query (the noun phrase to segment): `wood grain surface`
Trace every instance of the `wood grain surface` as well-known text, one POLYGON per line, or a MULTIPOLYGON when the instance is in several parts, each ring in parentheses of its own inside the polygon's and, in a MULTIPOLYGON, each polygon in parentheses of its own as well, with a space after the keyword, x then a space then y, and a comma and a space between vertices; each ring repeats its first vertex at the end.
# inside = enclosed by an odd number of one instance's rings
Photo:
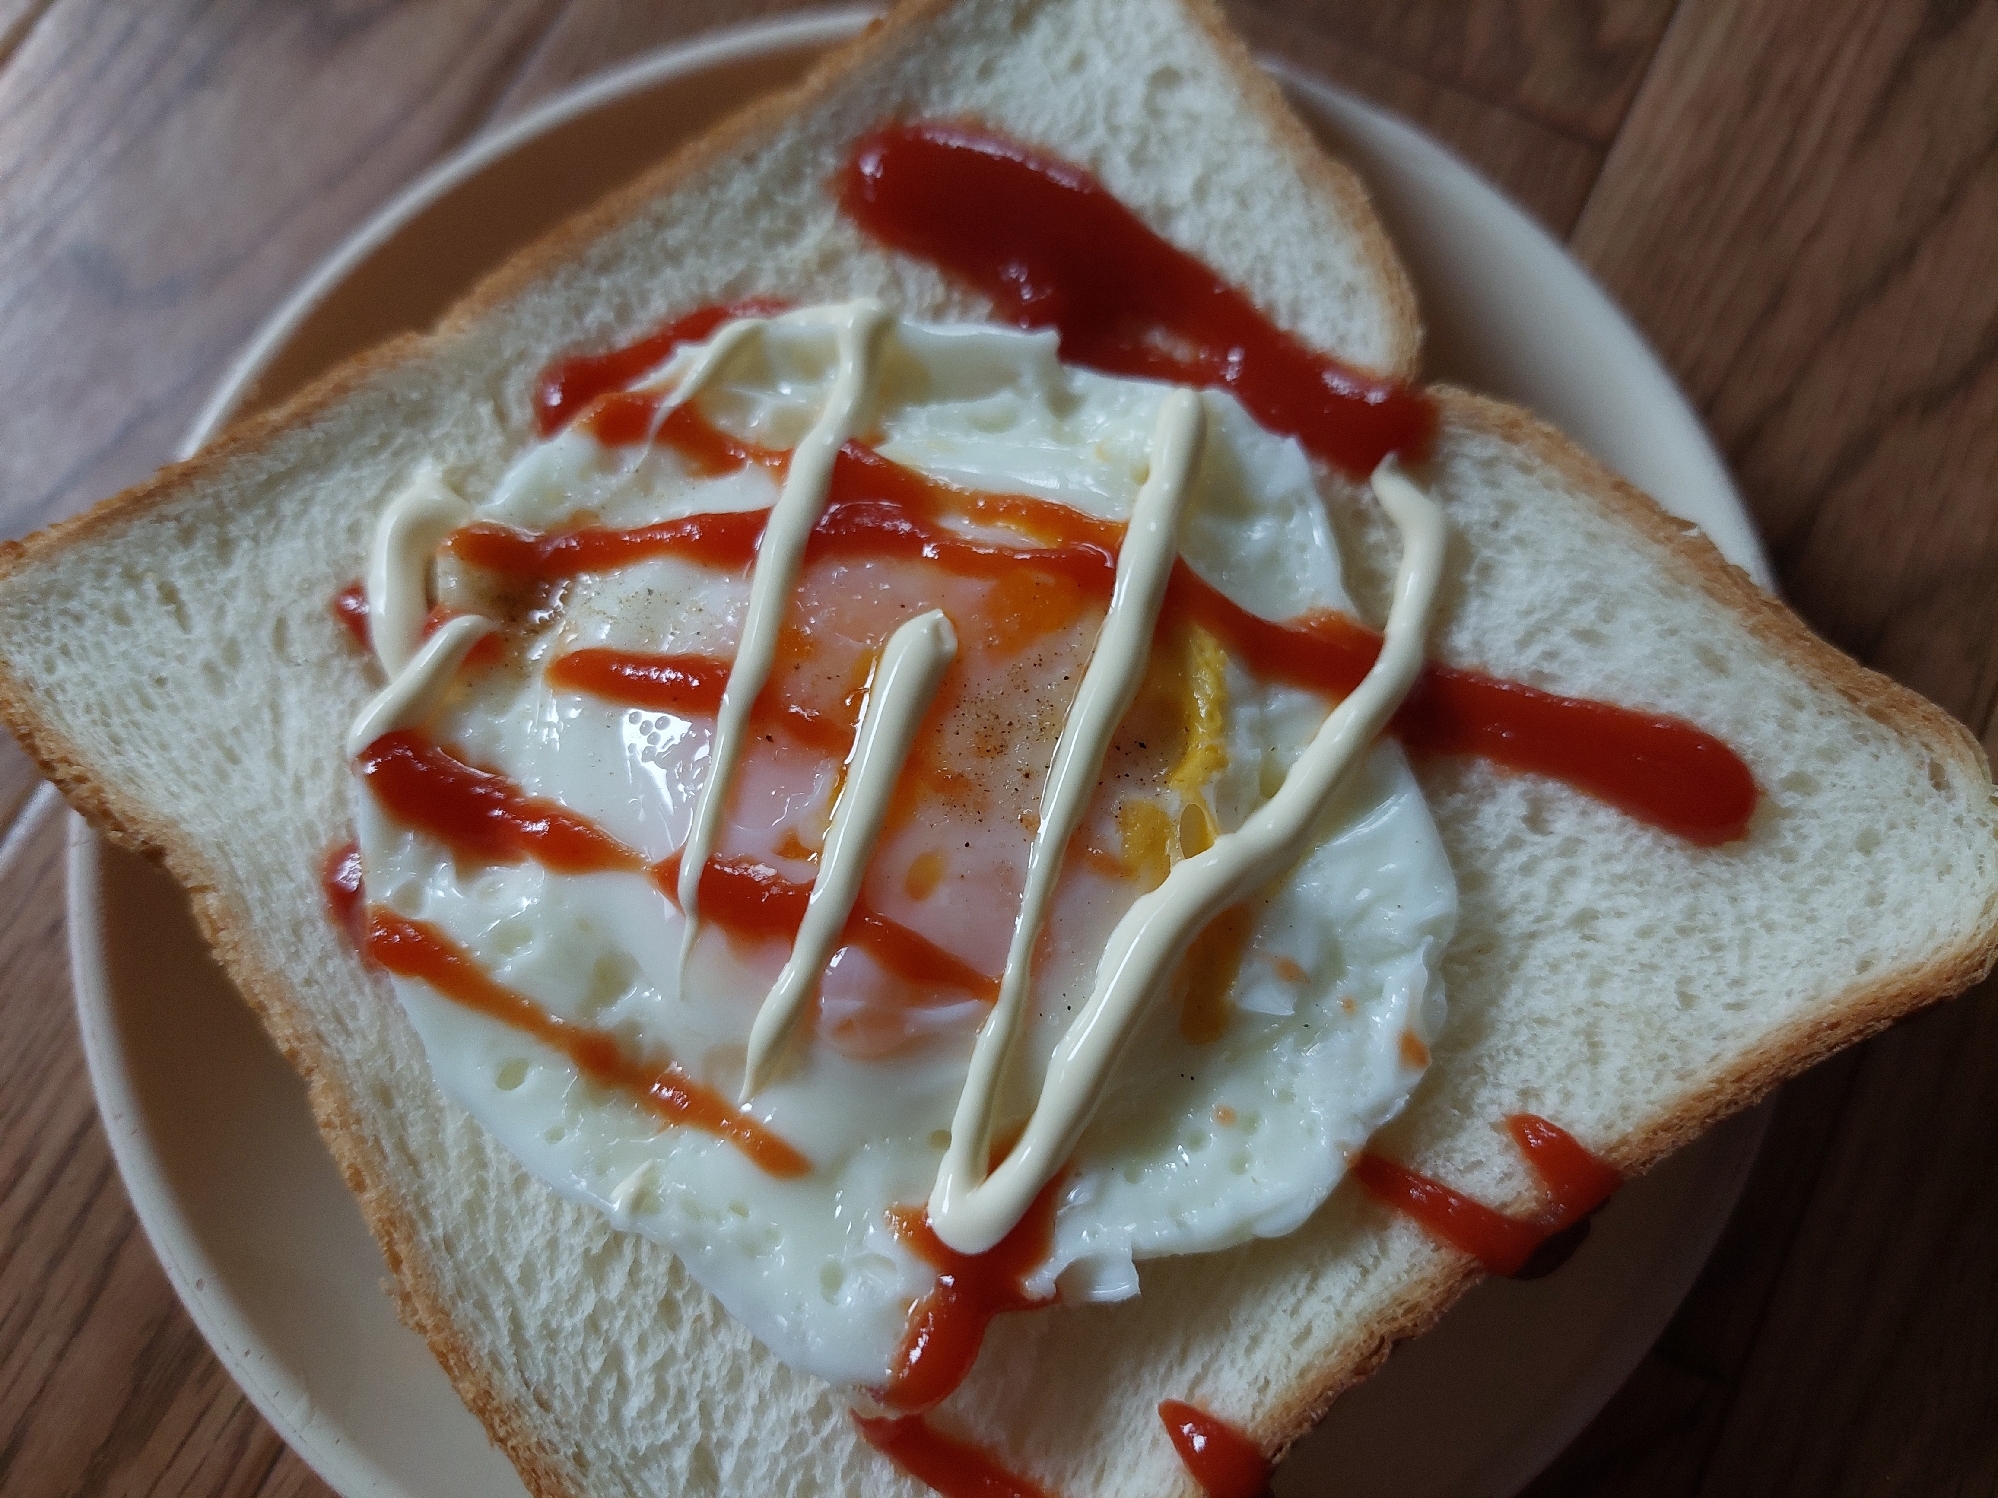
MULTIPOLYGON (((1652 339, 1710 423, 1745 490, 1792 602, 1838 645, 1933 697, 1993 746, 1998 680, 1998 4, 1988 0, 1242 0, 1234 14, 1255 43, 1404 113, 1474 162, 1573 247, 1652 339)), ((372 208, 438 156, 553 91, 658 44, 785 5, 708 0, 0 0, 0 536, 75 512, 163 463, 229 358, 288 289, 372 208)), ((1534 1495, 1998 1494, 1998 1005, 1979 993, 1847 1053, 1785 1090, 1755 1175, 1705 1274, 1638 1373, 1531 1491, 1534 1495)), ((69 1004, 62 936, 61 823, 20 751, 0 739, 0 1491, 10 1495, 291 1495, 326 1491, 246 1404, 185 1317, 136 1225, 96 1118, 69 1004)))

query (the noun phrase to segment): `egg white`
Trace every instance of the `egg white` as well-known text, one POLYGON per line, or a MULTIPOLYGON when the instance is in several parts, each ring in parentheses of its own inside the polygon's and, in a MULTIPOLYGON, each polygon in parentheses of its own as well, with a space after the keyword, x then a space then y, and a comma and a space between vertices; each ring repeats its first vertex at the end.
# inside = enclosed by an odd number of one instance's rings
MULTIPOLYGON (((1130 1046, 1070 1164, 1038 1286, 1073 1300, 1115 1300, 1138 1292, 1137 1261, 1290 1232, 1322 1202, 1371 1133, 1403 1106, 1445 1016, 1438 962, 1456 921, 1456 888, 1430 816, 1398 745, 1377 744, 1326 819, 1317 848, 1260 901, 1223 1036, 1202 1046, 1181 1038, 1172 1002, 1159 1002, 1130 1046)), ((582 1078, 564 1057, 410 979, 393 980, 442 1085, 544 1182, 675 1250, 699 1281, 786 1363, 837 1382, 880 1383, 931 1272, 891 1231, 889 1207, 927 1199, 983 1006, 969 998, 922 1012, 932 1038, 876 1061, 804 1038, 750 1111, 813 1161, 809 1176, 779 1180, 709 1133, 674 1127, 582 1078)), ((704 938, 679 986, 680 915, 654 884, 638 874, 555 875, 536 865, 476 866, 387 818, 362 791, 356 809, 369 898, 442 929, 499 980, 556 1014, 615 1032, 633 1052, 668 1059, 733 1098, 751 1018, 784 953, 704 938)), ((727 653, 747 595, 743 581, 665 558, 570 584, 555 622, 527 645, 524 667, 475 674, 433 727, 440 742, 573 809, 655 861, 679 848, 705 767, 712 725, 552 690, 541 669, 579 645, 727 653)), ((1037 495, 1110 520, 1126 514, 1143 479, 1160 386, 1061 365, 1053 334, 897 323, 887 339, 873 425, 875 446, 898 463, 972 488, 1037 495)), ((1311 466, 1296 443, 1261 430, 1228 394, 1207 392, 1208 448, 1181 544, 1186 561, 1243 607, 1271 619, 1350 605, 1311 466)), ((528 451, 477 510, 480 519, 546 529, 586 512, 608 526, 769 505, 776 487, 761 469, 695 479, 668 449, 607 449, 574 428, 528 451)), ((702 406, 719 425, 785 447, 810 423, 833 370, 825 332, 780 319, 759 350, 732 363, 702 406)), ((1074 866, 1045 947, 1014 1090, 1030 1100, 1048 1052, 1093 980, 1098 947, 1136 890, 1074 866)), ((1207 793, 1222 830, 1239 824, 1312 735, 1327 705, 1308 693, 1263 683, 1229 665, 1226 769, 1207 793)), ((746 779, 733 814, 737 833, 768 836, 822 811, 833 770, 746 779)), ((995 902, 970 850, 941 898, 990 923, 995 902)), ((865 952, 845 951, 824 982, 827 1015, 875 979, 865 952)), ((473 582, 443 575, 446 594, 473 582)))

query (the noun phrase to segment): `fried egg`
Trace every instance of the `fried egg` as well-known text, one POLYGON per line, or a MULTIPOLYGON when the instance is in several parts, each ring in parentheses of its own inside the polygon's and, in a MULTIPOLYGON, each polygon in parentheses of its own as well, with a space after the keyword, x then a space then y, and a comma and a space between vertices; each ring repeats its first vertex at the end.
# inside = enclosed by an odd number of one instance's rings
MULTIPOLYGON (((1139 1293, 1138 1262, 1287 1233, 1306 1219, 1418 1081, 1445 1014, 1439 964, 1456 919, 1455 883, 1421 793, 1396 743, 1380 741, 1344 785, 1311 850, 1283 879, 1210 923, 1128 1043, 1056 1188, 1052 1250, 1030 1285, 1070 1301, 1111 1301, 1139 1293)), ((880 1384, 934 1271, 897 1234, 890 1213, 929 1198, 990 991, 912 979, 864 942, 837 951, 775 1073, 744 1108, 810 1161, 804 1174, 775 1176, 717 1134, 662 1123, 637 1100, 589 1079, 559 1051, 410 977, 392 979, 441 1085, 548 1186, 663 1244, 784 1362, 837 1383, 880 1384)), ((977 975, 998 976, 1006 957, 1049 763, 1103 618, 1103 600, 1059 575, 1025 566, 957 573, 925 557, 858 551, 808 559, 784 618, 779 657, 760 716, 726 804, 716 857, 809 886, 846 769, 842 753, 797 724, 850 725, 887 635, 928 608, 946 612, 959 649, 907 763, 861 894, 866 909, 977 975)), ((742 630, 749 576, 680 555, 658 555, 562 582, 524 602, 470 566, 438 563, 439 602, 505 616, 509 646, 496 663, 466 670, 427 731, 455 754, 585 818, 656 866, 680 850, 712 758, 714 718, 631 706, 564 685, 557 662, 590 650, 729 660, 742 630)), ((355 802, 369 900, 441 931, 505 988, 735 1099, 752 1019, 789 953, 785 939, 708 913, 682 966, 683 919, 667 884, 641 870, 558 874, 537 862, 485 863, 391 817, 364 788, 355 802)), ((1132 901, 1265 802, 1330 709, 1324 697, 1259 679, 1193 620, 1167 615, 1069 853, 1034 963, 1031 1008, 998 1116, 1017 1125, 1033 1106, 1050 1051, 1090 990, 1105 941, 1132 901)), ((885 335, 863 441, 892 464, 974 495, 1024 496, 1098 526, 1126 518, 1148 471, 1148 444, 1166 387, 1063 365, 1052 333, 894 322, 885 335)), ((1263 431, 1227 393, 1202 392, 1208 436, 1179 540, 1183 561, 1242 608, 1270 620, 1352 607, 1312 467, 1295 441, 1263 431)), ((719 470, 664 441, 608 445, 581 421, 526 452, 473 511, 476 520, 536 533, 762 511, 777 499, 779 476, 756 460, 719 470)), ((724 360, 696 402, 704 422, 759 451, 791 449, 825 405, 838 363, 823 321, 792 313, 724 360)), ((997 503, 953 516, 954 536, 1039 545, 1016 508, 997 503)), ((667 385, 704 351, 694 347, 648 379, 667 385)))

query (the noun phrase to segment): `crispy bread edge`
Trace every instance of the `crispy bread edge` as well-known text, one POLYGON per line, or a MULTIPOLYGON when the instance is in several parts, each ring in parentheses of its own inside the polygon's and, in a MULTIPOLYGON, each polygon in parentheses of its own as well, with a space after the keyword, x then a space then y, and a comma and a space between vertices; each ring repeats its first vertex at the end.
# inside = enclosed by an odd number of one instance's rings
MULTIPOLYGON (((309 1087, 314 1116, 396 1277, 398 1312, 428 1343, 464 1399, 540 1498, 570 1498, 566 1467, 505 1398, 452 1325, 450 1308, 422 1257, 413 1225, 388 1187, 375 1142, 359 1127, 349 1093, 283 978, 261 961, 245 933, 254 929, 247 911, 218 887, 213 870, 178 842, 173 831, 94 776, 85 757, 41 717, 25 684, 0 660, 0 715, 66 799, 113 840, 164 863, 190 893, 198 923, 229 974, 309 1087)), ((38 558, 109 532, 179 495, 284 428, 308 423, 375 375, 410 363, 722 152, 784 123, 799 109, 835 89, 850 71, 950 5, 951 0, 908 0, 816 66, 799 84, 749 105, 630 185, 533 244, 481 281, 427 334, 406 334, 338 367, 274 409, 232 426, 197 456, 21 542, 0 543, 0 582, 38 558)), ((1911 691, 1841 655, 1723 558, 1713 546, 1531 414, 1467 392, 1439 388, 1437 395, 1459 419, 1536 453, 1717 601, 1737 612, 1760 641, 1870 716, 1989 780, 1983 748, 1955 719, 1911 691)), ((1987 907, 1984 931, 1911 972, 1887 975, 1849 991, 1835 1009, 1782 1030, 1605 1153, 1628 1174, 1639 1174, 1712 1124, 1758 1101, 1775 1086, 1841 1048, 1984 978, 1998 955, 1998 908, 1987 907)), ((1369 259, 1400 317, 1407 349, 1395 374, 1413 373, 1419 334, 1413 291, 1356 177, 1323 153, 1208 0, 1180 0, 1312 181, 1336 198, 1365 234, 1369 259)), ((1271 1407, 1257 1426, 1266 1445, 1282 1450, 1311 1428, 1339 1394, 1376 1370, 1396 1342, 1427 1329, 1481 1276, 1473 1266, 1447 1263, 1423 1276, 1348 1349, 1271 1407)))
MULTIPOLYGON (((476 284, 439 322, 440 333, 470 324, 529 285, 727 151, 785 123, 802 108, 829 94, 852 68, 905 42, 921 45, 906 33, 951 8, 955 0, 903 0, 888 16, 816 65, 798 85, 750 104, 663 162, 518 252, 476 284)), ((1307 184, 1333 201, 1350 221, 1394 327, 1399 350, 1384 368, 1354 367, 1389 378, 1412 381, 1420 371, 1422 328, 1414 287, 1359 177, 1346 165, 1330 157, 1284 98, 1278 84, 1259 67, 1214 0, 1173 0, 1214 50, 1224 70, 1275 135, 1278 149, 1292 160, 1307 184)))
POLYGON ((163 865, 186 892, 200 933, 273 1041, 305 1082, 314 1122, 383 1255, 399 1320, 424 1339, 460 1396, 515 1467, 535 1498, 581 1498, 556 1450, 542 1440, 455 1327, 450 1306, 422 1252, 415 1224, 393 1189, 378 1142, 360 1123, 347 1078, 287 981, 257 950, 255 918, 209 865, 144 805, 93 774, 84 755, 60 732, 36 715, 24 687, 6 661, 0 658, 0 715, 73 808, 114 843, 163 865))
MULTIPOLYGON (((1852 659, 1814 633, 1801 618, 1726 559, 1703 532, 1671 515, 1548 423, 1521 408, 1450 386, 1432 387, 1446 420, 1498 438, 1548 464, 1600 511, 1631 529, 1634 543, 1739 618, 1757 640, 1814 683, 1841 696, 1870 718, 1955 764, 1973 787, 1980 780, 1991 797, 1990 765, 1981 744, 1958 720, 1914 691, 1852 659)), ((1998 960, 1998 890, 1992 890, 1976 927, 1962 942, 1912 969, 1884 973, 1848 989, 1833 1004, 1770 1033, 1726 1067, 1691 1087, 1650 1120, 1601 1150, 1626 1177, 1639 1176, 1713 1126, 1761 1101, 1780 1085, 1839 1051, 1984 980, 1998 960)), ((1328 1359, 1272 1406, 1256 1434, 1281 1454, 1313 1427, 1339 1395, 1377 1370, 1395 1343, 1427 1330, 1484 1274, 1464 1256, 1446 1252, 1444 1265, 1423 1275, 1357 1339, 1355 1350, 1328 1359)), ((1499 1205, 1520 1211, 1531 1206, 1523 1199, 1499 1205)))
POLYGON ((1177 0, 1199 28, 1203 30, 1237 84, 1274 130, 1281 148, 1294 160, 1307 182, 1338 203, 1357 229, 1369 267, 1377 279, 1379 292, 1392 311, 1401 350, 1383 372, 1395 379, 1412 382, 1420 375, 1423 332, 1419 302, 1409 272, 1397 252, 1360 176, 1343 161, 1330 155, 1285 99, 1279 84, 1259 66, 1238 33, 1231 27, 1217 0, 1177 0))

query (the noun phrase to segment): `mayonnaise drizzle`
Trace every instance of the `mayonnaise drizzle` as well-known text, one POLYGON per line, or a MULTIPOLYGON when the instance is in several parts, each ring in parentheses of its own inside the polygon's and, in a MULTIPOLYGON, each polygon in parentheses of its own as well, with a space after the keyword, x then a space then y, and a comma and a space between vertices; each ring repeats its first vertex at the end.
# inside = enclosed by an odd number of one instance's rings
POLYGON ((1216 914, 1277 878, 1306 851, 1321 816, 1345 775, 1395 712, 1422 668, 1425 636, 1441 572, 1447 530, 1440 509, 1407 478, 1391 456, 1373 474, 1371 487, 1401 533, 1404 547, 1380 654, 1359 686, 1329 714, 1272 798, 1208 849, 1177 864, 1160 887, 1140 897, 1118 923, 1099 962, 1093 993, 1051 1055, 1040 1098, 1019 1140, 998 1167, 984 1176, 955 1144, 960 1130, 989 1138, 998 1079, 970 1076, 957 1115, 959 1125, 929 1201, 929 1218, 940 1240, 961 1253, 984 1252, 1002 1239, 1070 1155, 1124 1046, 1191 940, 1216 914))
MULTIPOLYGON (((1372 475, 1372 487, 1405 544, 1380 654, 1361 684, 1327 716, 1272 799, 1132 904, 1107 941, 1089 1000, 1053 1051, 1038 1101, 1019 1140, 998 1167, 986 1171, 996 1104, 1031 989, 1032 956, 1072 837, 1094 792, 1109 745, 1142 680, 1205 440, 1205 406, 1194 391, 1167 391, 1155 421, 1150 464, 1121 545, 1110 607, 1051 763, 997 1004, 980 1032, 928 1207, 934 1231, 958 1252, 984 1252, 1006 1234, 1070 1155, 1125 1044, 1193 939, 1218 913, 1277 879, 1306 852, 1323 812, 1353 765, 1390 718, 1418 676, 1444 552, 1445 525, 1439 508, 1387 458, 1372 475)), ((766 684, 810 536, 825 508, 836 454, 867 416, 881 336, 892 319, 876 301, 864 300, 796 315, 831 321, 839 360, 822 410, 795 448, 758 550, 738 653, 729 675, 679 871, 683 967, 698 930, 697 891, 743 750, 749 712, 766 684)), ((958 644, 950 621, 936 609, 901 626, 888 641, 870 689, 803 922, 787 961, 750 1028, 743 1100, 765 1083, 847 927, 912 743, 958 644)), ((480 615, 455 616, 424 640, 430 555, 470 510, 427 463, 391 505, 378 527, 367 576, 371 643, 391 678, 351 726, 345 747, 352 757, 383 733, 424 722, 437 708, 468 651, 496 625, 480 615)), ((767 319, 729 323, 694 355, 669 361, 660 374, 672 388, 655 419, 695 396, 767 319)), ((638 1171, 616 1191, 618 1211, 646 1184, 638 1171)))
MULTIPOLYGON (((682 850, 677 896, 685 921, 679 957, 682 975, 699 929, 698 885, 713 846, 747 733, 749 716, 775 662, 780 627, 794 590, 808 540, 825 506, 837 451, 859 428, 870 401, 878 343, 891 318, 878 301, 864 299, 827 309, 835 328, 839 365, 821 413, 792 451, 783 487, 765 525, 752 575, 740 644, 719 705, 708 770, 695 800, 691 830, 682 850)), ((683 383, 679 399, 689 398, 695 381, 683 383)), ((722 329, 724 337, 741 323, 722 329)))
POLYGON ((438 543, 471 516, 471 506, 446 486, 436 465, 425 461, 385 511, 375 530, 365 581, 370 644, 389 680, 351 725, 344 746, 350 759, 387 731, 420 725, 436 710, 470 649, 496 627, 491 620, 471 614, 450 618, 426 639, 423 632, 430 606, 429 568, 438 543))
POLYGON ((1087 809, 1112 738, 1144 679, 1159 611, 1177 554, 1179 531, 1205 440, 1205 409, 1197 393, 1175 388, 1161 402, 1155 425, 1147 477, 1138 494, 1119 553, 1111 603, 1051 763, 998 998, 978 1035, 938 1182, 977 1182, 989 1157, 993 1097, 1001 1083, 1030 993, 1033 954, 1061 871, 1067 846, 1087 809))
POLYGON ((365 579, 369 643, 389 678, 398 676, 423 647, 423 625, 429 609, 429 567, 436 548, 446 535, 469 519, 472 507, 444 484, 436 464, 426 461, 392 502, 377 525, 365 579))
POLYGON ((407 664, 373 698, 350 727, 344 748, 350 758, 358 755, 379 736, 397 729, 420 726, 436 711, 469 650, 496 627, 491 619, 477 615, 459 615, 448 620, 424 642, 407 664))
POLYGON ((944 674, 957 655, 956 632, 942 610, 932 610, 901 625, 889 639, 870 684, 844 786, 834 808, 808 904, 787 963, 761 1005, 751 1028, 741 1101, 746 1103, 764 1082, 841 940, 880 836, 901 771, 944 674))

